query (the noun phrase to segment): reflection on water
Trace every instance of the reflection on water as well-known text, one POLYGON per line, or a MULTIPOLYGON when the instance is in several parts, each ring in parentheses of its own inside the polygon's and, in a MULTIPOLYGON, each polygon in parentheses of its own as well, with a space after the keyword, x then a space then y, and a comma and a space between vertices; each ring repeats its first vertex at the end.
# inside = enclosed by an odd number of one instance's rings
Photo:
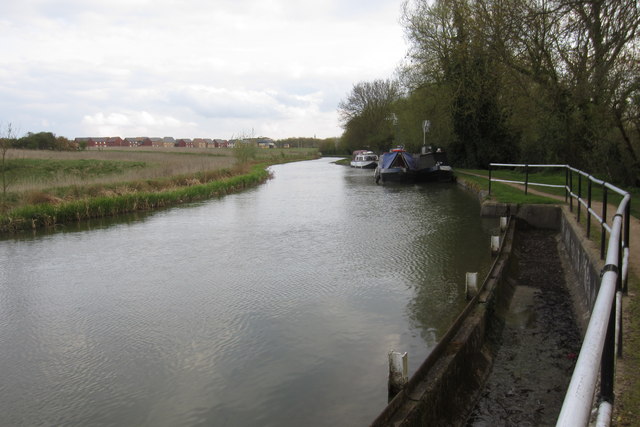
POLYGON ((465 271, 486 271, 490 260, 488 238, 493 223, 480 220, 477 200, 453 185, 376 186, 370 172, 333 165, 329 159, 273 166, 274 178, 261 187, 225 198, 167 210, 111 224, 100 224, 72 232, 47 234, 0 241, 0 315, 0 368, 4 375, 0 387, 0 425, 73 424, 139 425, 320 426, 368 424, 386 404, 387 352, 392 349, 409 352, 412 373, 463 306, 465 271))

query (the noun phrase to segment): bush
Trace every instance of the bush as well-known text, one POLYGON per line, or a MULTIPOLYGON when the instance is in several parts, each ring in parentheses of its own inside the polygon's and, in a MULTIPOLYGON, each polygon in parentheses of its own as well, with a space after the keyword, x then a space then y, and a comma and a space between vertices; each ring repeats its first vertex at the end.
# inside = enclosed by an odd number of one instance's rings
POLYGON ((235 157, 238 163, 243 164, 247 163, 251 160, 256 158, 257 150, 257 146, 252 142, 237 141, 234 146, 233 151, 235 157))

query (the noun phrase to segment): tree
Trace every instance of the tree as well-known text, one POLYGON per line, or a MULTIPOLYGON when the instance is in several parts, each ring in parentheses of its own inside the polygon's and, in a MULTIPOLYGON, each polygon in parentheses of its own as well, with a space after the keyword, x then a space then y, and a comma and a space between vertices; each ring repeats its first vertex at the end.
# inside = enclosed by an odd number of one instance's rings
POLYGON ((507 119, 511 113, 501 101, 504 86, 501 67, 489 48, 490 42, 479 29, 482 23, 478 21, 473 2, 466 0, 445 1, 441 0, 430 3, 425 0, 407 0, 404 5, 404 21, 409 40, 413 44, 409 54, 416 65, 413 70, 421 75, 416 81, 421 81, 422 85, 435 84, 448 89, 441 101, 449 106, 453 131, 453 137, 449 144, 450 158, 454 164, 470 167, 487 166, 490 161, 506 161, 517 156, 517 142, 514 132, 509 129, 507 119))
POLYGON ((246 134, 241 134, 235 138, 231 137, 234 142, 233 153, 236 160, 238 164, 244 165, 256 157, 258 148, 253 135, 250 136, 246 134))
POLYGON ((501 37, 502 43, 494 44, 496 55, 523 79, 522 89, 535 94, 551 114, 543 119, 537 115, 530 115, 531 119, 540 121, 541 135, 555 127, 555 141, 540 141, 549 148, 549 160, 564 162, 596 172, 605 172, 612 179, 633 182, 638 173, 638 156, 628 135, 630 123, 625 121, 638 73, 637 38, 640 21, 640 8, 637 1, 601 0, 522 0, 515 2, 495 0, 477 0, 485 27, 501 37), (627 164, 624 168, 609 166, 615 164, 627 164))
POLYGON ((452 131, 449 146, 454 158, 466 166, 481 165, 501 159, 522 162, 567 163, 594 173, 605 173, 609 180, 631 184, 640 182, 640 154, 637 149, 640 138, 637 125, 638 97, 640 77, 638 38, 640 22, 639 1, 594 0, 404 0, 403 22, 410 46, 404 81, 409 92, 436 87, 441 102, 450 107, 452 131))
POLYGON ((407 150, 417 153, 425 140, 426 145, 436 147, 447 147, 453 139, 453 130, 451 118, 451 106, 442 99, 449 99, 449 90, 441 85, 433 84, 426 84, 413 90, 396 102, 394 109, 397 115, 398 122, 396 133, 396 140, 404 145, 407 150), (430 126, 425 138, 422 126, 424 120, 430 120, 430 126))
POLYGON ((7 154, 15 142, 15 132, 11 123, 8 123, 0 136, 0 154, 1 156, 0 163, 2 182, 2 211, 6 210, 7 206, 7 191, 9 186, 7 154))
POLYGON ((56 137, 53 133, 49 132, 37 132, 39 133, 28 132, 25 136, 21 137, 17 142, 18 147, 23 148, 37 150, 53 150, 57 149, 56 137))
POLYGON ((387 150, 394 140, 394 128, 393 111, 394 103, 400 98, 400 88, 397 81, 386 79, 388 80, 375 80, 371 82, 362 82, 355 84, 347 98, 339 103, 338 109, 342 125, 345 131, 342 137, 342 144, 351 151, 361 148, 368 148, 374 150, 387 150))

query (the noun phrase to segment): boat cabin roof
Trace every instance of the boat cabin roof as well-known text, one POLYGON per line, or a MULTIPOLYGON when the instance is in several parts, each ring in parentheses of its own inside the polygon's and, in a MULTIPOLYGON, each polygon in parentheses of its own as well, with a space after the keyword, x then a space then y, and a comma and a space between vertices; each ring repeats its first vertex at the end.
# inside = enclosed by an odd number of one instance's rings
POLYGON ((393 151, 382 155, 381 163, 381 167, 384 169, 399 167, 406 168, 415 168, 415 162, 412 156, 408 153, 403 150, 401 151, 393 151))

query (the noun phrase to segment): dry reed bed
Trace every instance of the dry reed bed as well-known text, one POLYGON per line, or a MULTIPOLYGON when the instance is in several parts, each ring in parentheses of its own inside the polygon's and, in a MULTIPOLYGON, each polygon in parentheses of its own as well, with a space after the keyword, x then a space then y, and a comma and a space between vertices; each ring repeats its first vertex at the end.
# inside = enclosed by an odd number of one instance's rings
POLYGON ((0 216, 0 232, 15 232, 23 230, 54 226, 58 224, 116 215, 143 210, 149 210, 221 196, 239 191, 258 184, 269 178, 270 174, 265 170, 264 165, 255 165, 247 174, 235 175, 198 185, 170 188, 155 192, 142 191, 108 195, 64 201, 57 203, 45 203, 34 205, 28 205, 14 210, 4 216, 0 216))
POLYGON ((233 167, 235 159, 231 150, 208 150, 171 148, 172 149, 154 148, 141 149, 137 148, 122 148, 117 150, 113 149, 80 151, 81 152, 63 152, 32 150, 8 150, 7 159, 81 160, 85 159, 130 162, 144 162, 146 167, 128 170, 120 174, 95 176, 83 178, 61 174, 51 179, 44 181, 36 179, 20 181, 11 186, 10 192, 24 192, 36 190, 43 190, 47 188, 97 184, 110 184, 126 181, 150 180, 180 175, 189 175, 233 167))
POLYGON ((270 176, 265 167, 270 164, 309 159, 317 157, 317 152, 301 152, 278 155, 274 152, 260 156, 267 161, 260 163, 236 165, 232 150, 226 150, 228 156, 219 156, 203 153, 192 155, 196 151, 189 149, 188 155, 177 152, 151 152, 125 149, 128 151, 105 150, 74 153, 54 152, 11 152, 15 156, 27 155, 31 158, 54 159, 87 159, 133 161, 152 163, 150 167, 137 171, 130 176, 126 173, 115 176, 100 176, 80 182, 68 183, 63 179, 58 182, 38 183, 39 187, 21 191, 13 204, 3 206, 4 214, 0 215, 0 232, 10 232, 52 226, 63 223, 116 215, 141 210, 148 210, 225 195, 261 183, 270 176))

